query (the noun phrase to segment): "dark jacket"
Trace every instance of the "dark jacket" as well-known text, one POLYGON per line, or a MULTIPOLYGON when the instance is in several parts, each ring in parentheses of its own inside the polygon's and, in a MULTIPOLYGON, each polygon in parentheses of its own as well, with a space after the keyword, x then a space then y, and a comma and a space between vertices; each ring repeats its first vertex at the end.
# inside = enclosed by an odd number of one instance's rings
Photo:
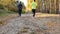
POLYGON ((21 3, 18 5, 18 8, 22 10, 23 6, 21 3))

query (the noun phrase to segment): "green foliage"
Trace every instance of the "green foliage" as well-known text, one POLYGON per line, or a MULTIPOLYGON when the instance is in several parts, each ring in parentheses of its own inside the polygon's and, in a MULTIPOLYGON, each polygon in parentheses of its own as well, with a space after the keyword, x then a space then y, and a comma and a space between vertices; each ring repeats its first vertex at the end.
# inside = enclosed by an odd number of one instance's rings
POLYGON ((10 6, 12 7, 8 8, 9 11, 15 11, 15 12, 19 10, 15 7, 10 6))
POLYGON ((1 3, 0 5, 0 9, 4 9, 3 5, 1 3))
POLYGON ((0 2, 0 9, 4 9, 3 8, 6 10, 13 11, 17 11, 17 7, 16 7, 14 2, 16 1, 14 0, 3 0, 1 1, 0 2))
POLYGON ((16 14, 17 12, 10 11, 0 10, 0 16, 3 16, 11 14, 16 14))

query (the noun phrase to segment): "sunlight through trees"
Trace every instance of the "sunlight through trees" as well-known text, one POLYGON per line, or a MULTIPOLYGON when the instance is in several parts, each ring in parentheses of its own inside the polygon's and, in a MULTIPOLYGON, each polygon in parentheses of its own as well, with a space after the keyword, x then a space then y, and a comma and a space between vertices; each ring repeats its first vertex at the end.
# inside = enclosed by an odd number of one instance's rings
MULTIPOLYGON (((49 13, 60 13, 60 0, 36 0, 37 4, 38 4, 37 9, 38 12, 43 12, 46 13, 44 12, 49 13)), ((31 4, 33 0, 0 0, 0 4, 1 6, 2 4, 5 9, 7 5, 8 7, 8 5, 13 7, 14 9, 14 5, 16 1, 23 1, 25 5, 27 8, 27 10, 31 11, 31 4)), ((15 6, 15 8, 16 8, 16 7, 15 6)))

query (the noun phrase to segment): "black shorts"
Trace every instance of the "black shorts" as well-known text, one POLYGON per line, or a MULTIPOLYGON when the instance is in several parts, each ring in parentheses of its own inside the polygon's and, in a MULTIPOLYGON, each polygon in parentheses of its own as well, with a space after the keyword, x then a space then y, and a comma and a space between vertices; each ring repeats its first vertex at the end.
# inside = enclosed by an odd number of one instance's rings
POLYGON ((18 13, 21 14, 22 12, 22 10, 18 10, 18 13))
POLYGON ((32 9, 32 12, 35 14, 36 9, 32 9))

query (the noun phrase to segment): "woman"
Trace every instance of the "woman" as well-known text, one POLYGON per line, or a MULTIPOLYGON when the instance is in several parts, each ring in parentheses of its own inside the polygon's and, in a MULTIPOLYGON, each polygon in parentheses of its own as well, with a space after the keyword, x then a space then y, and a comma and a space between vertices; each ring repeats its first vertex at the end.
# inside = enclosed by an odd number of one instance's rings
POLYGON ((18 6, 18 13, 20 17, 21 15, 23 6, 21 0, 18 6))
POLYGON ((33 18, 35 16, 36 6, 37 8, 37 3, 34 1, 36 0, 33 1, 31 6, 32 6, 33 18))

